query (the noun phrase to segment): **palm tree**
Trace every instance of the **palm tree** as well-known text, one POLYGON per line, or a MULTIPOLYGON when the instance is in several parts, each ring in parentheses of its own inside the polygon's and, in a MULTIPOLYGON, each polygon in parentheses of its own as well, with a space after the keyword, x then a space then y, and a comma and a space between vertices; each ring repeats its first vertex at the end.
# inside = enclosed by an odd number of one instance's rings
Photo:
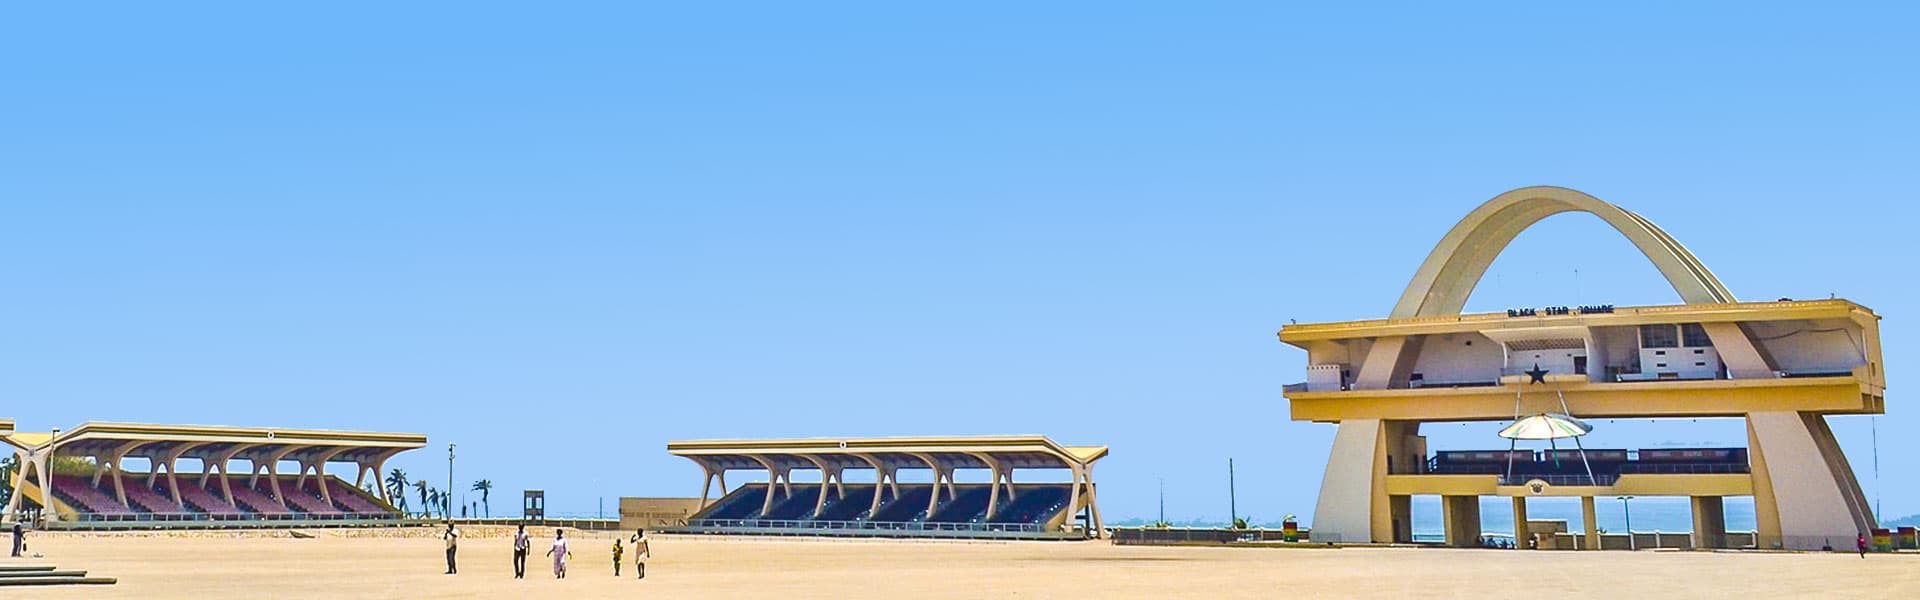
POLYGON ((486 479, 482 479, 473 483, 471 490, 480 492, 482 496, 481 504, 486 510, 486 516, 490 519, 490 506, 488 502, 488 496, 493 485, 491 481, 486 479))
POLYGON ((442 516, 447 516, 443 508, 443 493, 436 488, 430 488, 429 493, 430 499, 429 505, 434 509, 441 510, 442 516))
POLYGON ((402 515, 407 513, 406 494, 409 483, 407 475, 399 467, 391 470, 385 481, 389 495, 398 501, 398 507, 402 515))
POLYGON ((429 493, 431 489, 426 481, 422 480, 417 480, 412 483, 419 494, 422 505, 422 510, 421 514, 423 518, 429 516, 429 509, 433 506, 429 499, 429 493))
POLYGON ((0 505, 8 502, 13 491, 11 484, 16 466, 14 457, 10 457, 0 458, 0 505))

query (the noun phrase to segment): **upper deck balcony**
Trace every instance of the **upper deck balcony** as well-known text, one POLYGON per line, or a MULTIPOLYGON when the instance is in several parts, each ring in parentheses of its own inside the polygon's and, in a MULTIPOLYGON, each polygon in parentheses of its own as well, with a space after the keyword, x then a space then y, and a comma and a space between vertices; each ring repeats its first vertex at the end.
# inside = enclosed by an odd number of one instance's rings
POLYGON ((1278 334, 1281 340, 1309 352, 1308 382, 1285 386, 1297 420, 1372 418, 1428 420, 1477 420, 1510 417, 1516 392, 1557 392, 1565 395, 1573 413, 1591 417, 1734 416, 1761 410, 1797 410, 1833 414, 1875 414, 1883 411, 1884 389, 1877 316, 1864 306, 1838 299, 1822 300, 1531 310, 1449 316, 1288 325, 1278 334))

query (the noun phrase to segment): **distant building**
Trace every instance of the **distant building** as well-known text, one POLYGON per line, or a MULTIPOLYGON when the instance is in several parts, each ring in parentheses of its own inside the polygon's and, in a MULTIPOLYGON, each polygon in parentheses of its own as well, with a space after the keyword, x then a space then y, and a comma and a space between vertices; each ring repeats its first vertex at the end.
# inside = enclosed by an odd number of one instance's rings
POLYGON ((638 528, 650 529, 674 526, 683 526, 687 524, 687 519, 700 509, 701 503, 700 498, 655 498, 621 497, 618 504, 621 530, 632 530, 638 528))

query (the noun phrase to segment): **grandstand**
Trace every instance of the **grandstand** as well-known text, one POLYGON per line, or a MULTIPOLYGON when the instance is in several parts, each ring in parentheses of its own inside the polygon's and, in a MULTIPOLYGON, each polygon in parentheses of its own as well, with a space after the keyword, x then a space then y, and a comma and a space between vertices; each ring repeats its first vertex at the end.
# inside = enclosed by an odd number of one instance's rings
POLYGON ((13 448, 18 467, 10 476, 14 491, 0 521, 35 520, 50 528, 87 529, 146 527, 204 527, 368 525, 401 520, 379 478, 385 462, 398 453, 425 446, 426 437, 419 434, 89 422, 67 432, 29 433, 14 431, 13 421, 0 421, 0 440, 13 448), (326 472, 327 464, 353 464, 356 475, 352 484, 326 472), (182 458, 199 464, 198 472, 179 473, 182 458), (147 463, 144 471, 127 470, 129 458, 147 463), (235 461, 245 461, 247 470, 236 475, 230 471, 235 461), (293 474, 281 471, 285 462, 298 466, 293 474))
POLYGON ((912 437, 678 441, 668 443, 669 453, 690 459, 705 471, 699 510, 674 531, 723 534, 1026 539, 1085 539, 1103 531, 1091 467, 1108 453, 1107 447, 1067 447, 1042 436, 986 436, 982 437, 912 437), (1014 483, 1015 470, 1067 471, 1069 483, 1014 483), (767 480, 727 489, 727 471, 764 471, 767 480), (988 470, 989 483, 956 483, 955 472, 962 469, 988 470), (931 483, 901 483, 900 471, 921 469, 931 474, 931 483), (846 483, 846 471, 870 470, 872 483, 846 483), (793 471, 818 471, 818 483, 795 483, 793 471), (716 479, 722 496, 708 503, 716 479))

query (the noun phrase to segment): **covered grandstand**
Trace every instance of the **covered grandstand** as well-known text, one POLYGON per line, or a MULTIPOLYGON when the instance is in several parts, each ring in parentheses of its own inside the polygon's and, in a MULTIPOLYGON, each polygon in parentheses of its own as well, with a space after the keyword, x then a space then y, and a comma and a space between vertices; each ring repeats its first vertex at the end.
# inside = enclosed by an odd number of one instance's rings
POLYGON ((13 447, 18 468, 12 472, 13 493, 0 520, 35 520, 54 528, 196 527, 362 525, 401 520, 379 478, 386 461, 398 453, 425 446, 426 436, 418 434, 293 429, 88 422, 66 432, 31 433, 14 431, 10 421, 0 422, 0 440, 13 447), (356 474, 352 484, 325 472, 329 464, 352 464, 356 474), (179 473, 181 459, 197 462, 198 472, 179 473), (234 461, 245 461, 245 472, 231 473, 234 461), (145 463, 144 470, 129 470, 129 460, 145 463), (297 468, 291 473, 281 471, 288 462, 297 468))
POLYGON ((828 438, 756 440, 710 440, 669 442, 668 452, 690 459, 704 470, 701 509, 676 530, 694 533, 733 534, 1036 539, 1073 539, 1094 536, 1103 530, 1092 473, 1094 463, 1108 454, 1106 446, 1063 446, 1043 436, 828 438), (1066 471, 1068 483, 1014 483, 1015 470, 1066 471), (727 471, 764 471, 767 481, 727 489, 727 471), (964 469, 988 471, 988 483, 956 483, 955 473, 964 469), (901 483, 900 471, 926 470, 931 483, 901 483), (845 473, 863 470, 872 472, 871 483, 847 483, 845 473), (818 471, 817 483, 794 483, 793 471, 818 471), (709 504, 709 492, 717 480, 721 496, 709 504))

